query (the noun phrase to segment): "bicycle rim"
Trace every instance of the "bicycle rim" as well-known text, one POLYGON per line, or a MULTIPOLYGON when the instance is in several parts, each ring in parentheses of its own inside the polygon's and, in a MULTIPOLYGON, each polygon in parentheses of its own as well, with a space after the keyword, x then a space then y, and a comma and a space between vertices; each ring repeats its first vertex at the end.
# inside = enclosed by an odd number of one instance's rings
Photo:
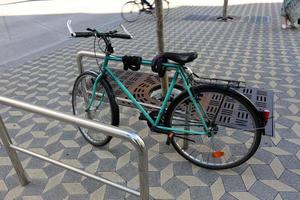
MULTIPOLYGON (((224 169, 238 166, 250 158, 255 152, 259 145, 261 137, 257 113, 249 103, 238 95, 216 87, 199 88, 194 90, 194 94, 196 98, 197 102, 201 102, 209 119, 203 117, 211 131, 211 135, 184 135, 180 137, 173 137, 171 141, 175 149, 184 157, 188 160, 199 166, 211 169, 224 169), (209 125, 208 121, 214 121, 215 125, 209 125)), ((172 106, 171 110, 167 112, 167 125, 176 128, 204 132, 204 127, 202 122, 196 113, 195 109, 191 102, 189 95, 186 93, 173 101, 177 101, 172 106)), ((201 115, 205 115, 203 110, 201 115)))
MULTIPOLYGON (((110 98, 108 86, 105 83, 105 81, 101 81, 97 86, 96 91, 96 97, 92 105, 89 110, 86 110, 92 97, 93 85, 97 77, 96 73, 86 72, 77 78, 73 89, 72 98, 73 114, 79 117, 89 119, 98 122, 111 125, 118 125, 118 119, 117 112, 118 114, 118 109, 114 103, 111 103, 113 99, 110 98)), ((87 128, 78 127, 80 131, 87 141, 96 146, 101 146, 106 144, 110 141, 111 137, 95 131, 86 129, 87 128)))
POLYGON ((138 4, 134 1, 130 1, 128 2, 127 2, 123 5, 121 15, 124 20, 129 22, 133 22, 137 20, 140 14, 140 8, 139 4, 138 4))

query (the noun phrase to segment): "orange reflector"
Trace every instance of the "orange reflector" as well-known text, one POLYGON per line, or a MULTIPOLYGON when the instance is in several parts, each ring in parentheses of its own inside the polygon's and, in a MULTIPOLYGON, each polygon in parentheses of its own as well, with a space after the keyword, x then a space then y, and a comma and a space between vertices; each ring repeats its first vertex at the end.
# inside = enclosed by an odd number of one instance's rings
POLYGON ((224 152, 222 151, 214 151, 216 152, 212 152, 212 157, 216 158, 220 158, 220 157, 224 156, 224 152))

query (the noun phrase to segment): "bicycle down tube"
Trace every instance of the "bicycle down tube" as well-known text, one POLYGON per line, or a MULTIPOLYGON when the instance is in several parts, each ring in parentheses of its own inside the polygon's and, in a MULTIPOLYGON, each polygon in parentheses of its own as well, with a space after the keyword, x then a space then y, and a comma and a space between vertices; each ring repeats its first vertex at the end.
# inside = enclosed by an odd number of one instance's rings
MULTIPOLYGON (((145 110, 143 107, 135 98, 131 93, 118 78, 109 68, 108 65, 109 61, 113 61, 122 62, 122 57, 116 56, 107 55, 104 59, 102 66, 102 71, 97 78, 93 86, 93 92, 91 101, 89 103, 87 110, 90 108, 96 96, 96 86, 103 77, 104 74, 108 74, 111 78, 118 86, 127 96, 131 101, 142 113, 151 124, 160 129, 167 131, 171 131, 181 133, 194 134, 199 135, 203 135, 208 133, 208 128, 202 114, 201 113, 201 109, 207 118, 207 114, 204 109, 200 102, 200 107, 196 102, 196 100, 191 91, 191 86, 188 81, 186 77, 180 68, 181 66, 177 64, 169 63, 164 63, 164 65, 167 69, 172 68, 176 70, 171 82, 169 88, 163 101, 157 117, 155 122, 151 117, 145 110), (179 129, 168 127, 158 125, 161 118, 168 105, 167 104, 171 96, 173 90, 176 84, 179 75, 183 82, 183 84, 188 93, 191 98, 192 102, 195 107, 197 113, 204 127, 204 131, 198 132, 200 131, 195 131, 179 129)), ((148 60, 142 60, 141 64, 143 65, 150 66, 152 61, 148 60)))

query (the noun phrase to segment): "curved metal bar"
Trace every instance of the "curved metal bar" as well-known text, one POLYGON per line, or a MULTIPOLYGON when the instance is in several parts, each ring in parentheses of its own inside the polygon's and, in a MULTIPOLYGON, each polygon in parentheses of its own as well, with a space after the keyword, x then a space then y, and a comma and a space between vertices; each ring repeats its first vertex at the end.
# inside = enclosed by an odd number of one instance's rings
POLYGON ((15 169, 17 175, 22 186, 24 186, 28 184, 30 182, 26 173, 20 161, 16 152, 12 147, 11 149, 12 142, 8 134, 7 130, 0 114, 0 138, 5 148, 7 153, 11 160, 12 164, 15 169))
POLYGON ((82 63, 82 58, 85 57, 98 58, 103 59, 105 58, 105 54, 97 53, 95 54, 94 52, 84 51, 79 51, 77 54, 76 60, 77 62, 78 70, 79 74, 83 73, 84 71, 84 69, 82 63))
MULTIPOLYGON (((114 137, 116 137, 129 142, 133 145, 138 152, 139 158, 139 167, 140 195, 141 199, 149 199, 148 169, 148 155, 146 147, 142 139, 136 133, 121 129, 113 126, 97 123, 93 121, 84 119, 70 115, 33 105, 16 100, 0 96, 0 103, 5 105, 10 106, 24 110, 29 112, 34 113, 57 120, 92 130, 101 132, 104 134, 114 137)), ((15 149, 29 154, 28 151, 17 147, 17 146, 10 144, 8 150, 15 149)), ((131 193, 138 196, 138 192, 130 192, 130 187, 126 191, 131 193)), ((125 186, 121 185, 117 185, 119 189, 125 186)), ((116 187, 115 182, 109 185, 116 187)), ((0 134, 4 133, 5 135, 5 130, 1 131, 0 129, 0 134)), ((2 141, 6 137, 1 137, 2 141)), ((32 153, 29 155, 36 156, 38 155, 33 155, 32 153)), ((94 178, 90 174, 89 177, 94 178)), ((87 175, 82 173, 81 173, 83 175, 87 175)), ((54 163, 53 161, 50 162, 54 163)))
MULTIPOLYGON (((84 72, 84 68, 82 62, 83 57, 88 57, 95 58, 104 59, 105 55, 104 54, 96 53, 96 56, 94 52, 84 51, 79 51, 77 54, 77 58, 76 58, 78 70, 79 75, 80 74, 84 72)), ((160 106, 156 106, 154 105, 141 102, 139 102, 141 105, 149 108, 160 109, 160 106)), ((131 103, 131 100, 119 97, 116 97, 117 100, 121 102, 126 102, 131 103)))

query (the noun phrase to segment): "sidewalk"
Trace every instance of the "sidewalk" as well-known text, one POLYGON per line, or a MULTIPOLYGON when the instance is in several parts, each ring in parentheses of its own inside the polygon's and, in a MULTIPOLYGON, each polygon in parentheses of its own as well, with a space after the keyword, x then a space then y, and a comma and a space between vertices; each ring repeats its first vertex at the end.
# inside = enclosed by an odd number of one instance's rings
MULTIPOLYGON (((152 133, 143 121, 138 121, 139 112, 130 108, 123 108, 121 118, 122 126, 138 131, 149 149, 149 168, 150 194, 155 199, 215 199, 227 200, 236 199, 291 200, 300 199, 300 122, 299 118, 300 110, 299 102, 300 96, 300 46, 299 30, 281 30, 279 18, 281 3, 255 3, 251 2, 245 4, 229 5, 229 14, 237 17, 231 22, 219 22, 212 19, 220 15, 223 7, 202 5, 184 6, 176 6, 171 9, 165 24, 166 51, 197 51, 200 57, 190 65, 195 72, 208 77, 227 78, 247 81, 247 85, 274 90, 275 134, 274 138, 263 137, 259 151, 246 163, 230 170, 213 171, 197 167, 186 161, 170 146, 165 145, 165 136, 152 133)), ((4 120, 11 136, 22 146, 80 168, 134 188, 138 188, 137 157, 131 145, 114 138, 105 149, 95 148, 88 144, 74 127, 9 108, 0 105, 0 113, 4 120)), ((93 50, 93 39, 78 39, 70 41, 69 45, 19 66, 10 66, 13 68, 0 68, 1 95, 17 99, 71 114, 71 99, 69 94, 77 74, 76 53, 81 50, 93 50)), ((0 199, 68 199, 136 199, 136 197, 54 166, 21 154, 20 158, 32 181, 27 187, 20 186, 4 149, 0 145, 0 199)), ((157 52, 155 22, 151 16, 146 15, 134 23, 124 23, 128 30, 135 36, 135 40, 112 40, 117 54, 139 55, 151 59, 157 52)), ((84 60, 86 68, 94 68, 95 60, 84 60)), ((150 71, 144 67, 142 71, 150 71)))

